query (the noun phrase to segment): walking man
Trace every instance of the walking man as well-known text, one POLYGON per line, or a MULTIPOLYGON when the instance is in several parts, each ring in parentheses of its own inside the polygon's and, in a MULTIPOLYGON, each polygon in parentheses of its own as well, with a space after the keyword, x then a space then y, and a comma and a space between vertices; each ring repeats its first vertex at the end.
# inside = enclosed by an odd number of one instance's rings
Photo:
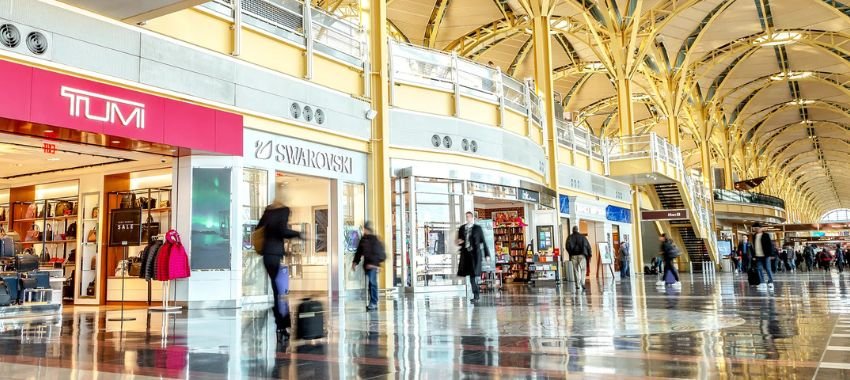
POLYGON ((590 244, 587 238, 579 232, 578 226, 574 226, 566 244, 568 253, 573 266, 574 277, 576 282, 576 290, 585 290, 586 272, 586 264, 592 255, 592 252, 590 244))
POLYGON ((360 262, 362 257, 364 272, 368 281, 369 301, 367 311, 377 310, 378 294, 377 273, 380 266, 386 258, 386 254, 384 245, 374 233, 374 229, 372 223, 367 221, 363 227, 363 235, 360 240, 352 263, 352 272, 360 262))
POLYGON ((752 225, 755 233, 753 240, 752 249, 752 257, 754 257, 760 280, 759 288, 765 285, 763 272, 766 272, 768 282, 766 286, 773 290, 773 276, 770 260, 776 256, 775 248, 769 234, 764 232, 761 224, 757 222, 752 225))
POLYGON ((749 242, 749 238, 747 235, 743 235, 741 243, 740 241, 737 252, 741 259, 743 265, 742 269, 743 273, 748 271, 752 262, 752 258, 750 255, 750 251, 752 247, 749 242))
POLYGON ((470 285, 472 289, 473 297, 469 302, 476 303, 480 300, 480 292, 478 280, 482 272, 482 257, 490 257, 489 250, 484 239, 483 229, 475 223, 473 212, 466 212, 466 223, 458 229, 458 234, 457 243, 460 247, 460 257, 457 276, 468 276, 470 285))
POLYGON ((621 265, 620 269, 621 279, 625 279, 630 277, 630 249, 628 235, 624 235, 624 242, 621 243, 619 249, 619 255, 621 259, 621 265))

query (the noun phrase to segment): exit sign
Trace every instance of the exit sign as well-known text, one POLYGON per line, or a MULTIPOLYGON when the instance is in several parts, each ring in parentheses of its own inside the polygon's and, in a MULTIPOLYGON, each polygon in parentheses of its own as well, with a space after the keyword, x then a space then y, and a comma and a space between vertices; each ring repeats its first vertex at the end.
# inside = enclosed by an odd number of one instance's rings
POLYGON ((55 144, 51 143, 44 142, 43 145, 43 153, 48 154, 55 154, 57 149, 55 144))

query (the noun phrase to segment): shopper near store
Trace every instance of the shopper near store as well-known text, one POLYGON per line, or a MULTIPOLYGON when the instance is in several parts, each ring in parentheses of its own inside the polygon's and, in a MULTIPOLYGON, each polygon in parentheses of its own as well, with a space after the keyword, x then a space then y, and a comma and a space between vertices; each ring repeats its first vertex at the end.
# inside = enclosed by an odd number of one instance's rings
POLYGON ((458 276, 465 276, 469 277, 469 282, 472 289, 473 297, 469 302, 476 303, 480 300, 480 290, 478 282, 482 272, 482 257, 489 258, 490 254, 484 238, 483 230, 479 225, 475 224, 475 219, 472 212, 466 212, 466 219, 467 223, 461 226, 458 231, 457 243, 460 247, 460 258, 458 266, 458 276))
POLYGON ((377 310, 378 294, 377 274, 380 266, 386 259, 386 254, 384 245, 374 233, 374 229, 372 223, 367 221, 363 227, 363 235, 360 240, 353 260, 351 269, 354 271, 362 258, 364 271, 368 283, 369 299, 369 303, 367 307, 367 311, 377 310))
POLYGON ((662 233, 659 238, 661 245, 660 247, 661 255, 664 261, 664 274, 661 281, 666 282, 668 272, 675 281, 672 286, 677 288, 681 287, 681 283, 679 279, 679 275, 674 262, 674 259, 680 255, 680 251, 664 233, 662 233))
POLYGON ((574 226, 572 232, 567 241, 566 246, 573 268, 573 272, 576 283, 576 290, 586 290, 586 265, 592 255, 592 250, 589 241, 584 235, 579 232, 578 226, 574 226))
POLYGON ((264 265, 271 281, 274 299, 273 306, 278 343, 288 339, 290 335, 291 319, 288 310, 282 310, 279 306, 281 293, 286 294, 289 289, 279 289, 276 279, 280 270, 282 259, 285 254, 284 245, 284 240, 302 237, 300 232, 289 229, 289 219, 291 212, 289 207, 285 206, 285 199, 282 193, 279 193, 276 201, 266 208, 256 228, 263 228, 264 236, 262 252, 264 265))
POLYGON ((845 257, 845 253, 841 245, 837 243, 835 252, 836 266, 837 268, 839 273, 842 273, 844 268, 845 257))
POLYGON ((754 233, 753 242, 751 246, 751 256, 755 259, 755 263, 759 276, 760 282, 759 287, 767 287, 773 290, 773 275, 771 265, 771 260, 775 259, 776 254, 775 247, 769 234, 764 232, 762 225, 758 222, 753 224, 754 233), (763 271, 769 281, 765 284, 763 271))
POLYGON ((621 279, 625 279, 630 277, 630 248, 628 239, 628 235, 625 235, 624 240, 620 245, 619 250, 619 254, 621 262, 620 271, 621 279))
POLYGON ((749 269, 752 262, 752 257, 750 254, 752 246, 749 241, 749 237, 746 235, 744 235, 739 245, 737 250, 738 254, 741 258, 742 264, 742 272, 747 272, 749 269))
POLYGON ((810 272, 814 270, 815 256, 815 251, 813 245, 810 244, 805 246, 803 254, 806 264, 807 271, 810 272))

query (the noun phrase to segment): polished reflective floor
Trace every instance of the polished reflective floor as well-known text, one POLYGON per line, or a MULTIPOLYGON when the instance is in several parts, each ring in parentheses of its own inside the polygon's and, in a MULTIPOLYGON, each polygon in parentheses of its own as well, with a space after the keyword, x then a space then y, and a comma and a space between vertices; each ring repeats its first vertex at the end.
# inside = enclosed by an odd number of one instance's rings
POLYGON ((556 287, 507 286, 503 291, 484 293, 482 303, 471 306, 462 294, 403 295, 382 300, 378 311, 366 312, 362 300, 351 300, 328 307, 327 339, 276 345, 272 320, 267 309, 197 310, 173 314, 148 313, 146 309, 127 309, 123 315, 130 321, 114 321, 122 313, 115 308, 67 307, 60 318, 0 322, 0 379, 141 378, 221 379, 272 378, 311 379, 340 378, 443 379, 466 378, 562 378, 573 375, 594 378, 695 378, 850 379, 850 273, 778 273, 775 290, 762 290, 748 286, 744 275, 721 274, 711 277, 682 275, 683 289, 654 286, 655 277, 628 281, 596 282, 584 293, 556 287))

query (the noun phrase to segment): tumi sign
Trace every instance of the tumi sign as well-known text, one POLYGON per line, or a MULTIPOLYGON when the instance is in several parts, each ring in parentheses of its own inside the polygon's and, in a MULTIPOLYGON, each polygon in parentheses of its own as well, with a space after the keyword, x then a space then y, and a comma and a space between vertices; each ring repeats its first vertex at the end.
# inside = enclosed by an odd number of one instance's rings
POLYGON ((688 220, 688 211, 685 209, 672 209, 670 210, 645 211, 641 211, 641 220, 647 221, 666 220, 688 220))
MULTIPOLYGON (((146 142, 212 153, 242 156, 243 146, 242 115, 235 114, 186 102, 15 63, 0 60, 0 81, 3 85, 3 90, 0 94, 0 118, 22 121, 67 129, 73 131, 146 142)), ((79 142, 106 141, 111 139, 91 138, 81 133, 79 142)))
POLYGON ((121 126, 134 126, 141 129, 145 128, 145 104, 141 103, 69 87, 63 85, 60 90, 60 95, 69 99, 69 115, 72 117, 83 118, 87 120, 98 121, 104 122, 115 125, 117 122, 121 126))

